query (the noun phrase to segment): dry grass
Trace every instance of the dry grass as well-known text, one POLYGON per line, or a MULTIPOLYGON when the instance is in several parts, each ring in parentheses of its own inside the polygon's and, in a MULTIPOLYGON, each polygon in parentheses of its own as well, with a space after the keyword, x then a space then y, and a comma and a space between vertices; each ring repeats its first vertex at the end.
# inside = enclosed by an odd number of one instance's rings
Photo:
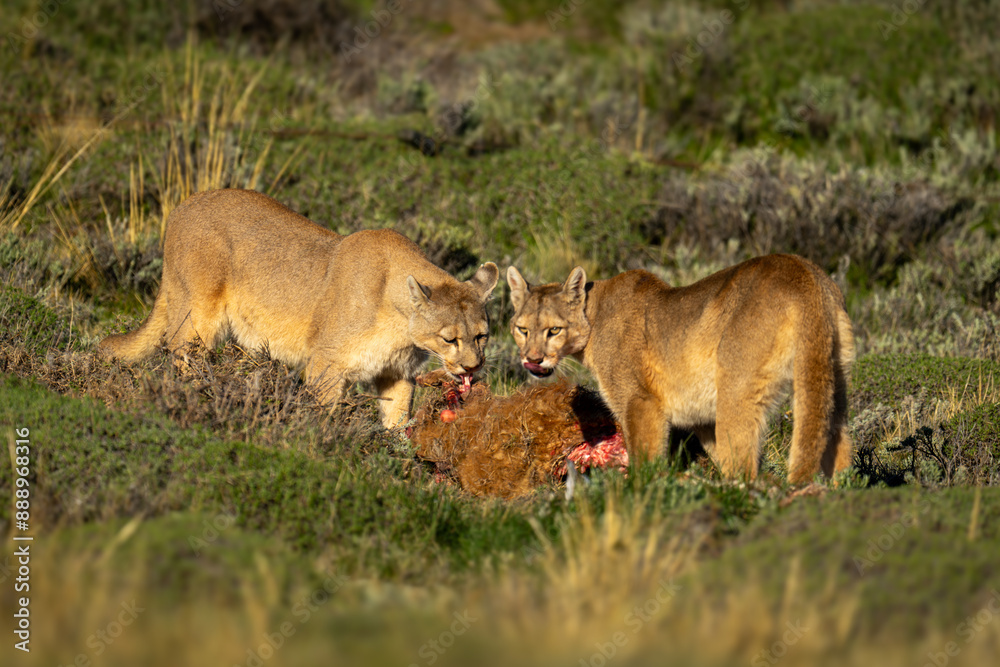
POLYGON ((674 176, 665 181, 657 211, 640 225, 642 234, 653 245, 697 247, 712 260, 723 259, 728 244, 735 243, 751 255, 785 252, 799 253, 833 272, 846 255, 857 278, 872 282, 892 280, 899 268, 915 259, 916 250, 934 246, 951 230, 961 229, 966 222, 975 218, 977 204, 973 199, 916 179, 900 184, 897 174, 844 167, 833 173, 824 161, 762 150, 734 152, 725 163, 705 168, 707 176, 694 182, 684 174, 674 176))
POLYGON ((183 427, 204 423, 227 434, 264 445, 284 447, 291 433, 302 435, 306 447, 322 457, 331 444, 350 437, 372 440, 375 430, 374 401, 363 395, 347 397, 333 419, 330 406, 323 404, 313 390, 301 380, 300 373, 268 357, 266 350, 248 352, 229 342, 216 351, 192 344, 184 352, 185 363, 173 362, 168 354, 162 353, 141 364, 133 365, 102 359, 96 352, 50 351, 44 358, 6 340, 0 347, 0 370, 22 377, 35 379, 58 393, 96 398, 107 405, 134 410, 153 409, 169 416, 183 427))
POLYGON ((74 102, 70 100, 68 112, 62 118, 56 118, 46 111, 37 127, 37 133, 45 154, 53 155, 64 149, 73 150, 78 150, 89 142, 94 135, 102 130, 98 115, 88 108, 77 108, 74 102))
POLYGON ((883 426, 879 439, 884 442, 898 442, 914 435, 921 429, 935 427, 961 414, 983 406, 1000 403, 1000 390, 994 376, 980 373, 977 378, 969 377, 962 387, 950 386, 945 389, 945 393, 939 396, 928 395, 926 392, 915 396, 907 396, 897 405, 887 409, 881 421, 883 426))
POLYGON ((565 219, 550 228, 541 228, 531 233, 532 240, 523 263, 519 268, 523 268, 529 279, 537 283, 562 282, 576 266, 582 266, 590 277, 597 278, 600 274, 598 270, 599 265, 594 257, 589 257, 582 242, 574 238, 568 222, 565 219))
MULTIPOLYGON (((940 652, 948 642, 957 640, 953 627, 930 630, 920 640, 903 640, 891 630, 867 628, 860 623, 863 582, 845 587, 835 564, 825 575, 803 572, 800 558, 778 563, 748 563, 747 572, 724 574, 708 570, 698 553, 712 527, 710 515, 687 515, 680 524, 651 510, 656 500, 646 497, 626 510, 612 488, 603 514, 598 518, 584 505, 576 522, 567 526, 559 543, 547 544, 538 558, 540 573, 537 579, 523 573, 502 570, 494 588, 481 593, 488 602, 484 614, 501 620, 496 630, 510 642, 532 647, 532 664, 585 664, 614 641, 614 633, 621 633, 615 659, 630 664, 724 665, 739 663, 805 665, 877 664, 894 665, 920 664, 928 651, 940 652), (765 587, 763 573, 776 566, 788 572, 780 591, 765 587), (819 593, 806 591, 805 581, 826 580, 819 593)), ((993 622, 962 645, 962 664, 978 664, 1000 648, 1000 623, 993 622)))
POLYGON ((529 585, 517 590, 518 575, 510 572, 510 618, 512 635, 521 634, 543 627, 552 633, 548 649, 556 652, 561 648, 558 640, 575 639, 574 643, 600 636, 613 626, 612 619, 624 619, 636 603, 664 588, 659 601, 663 607, 669 607, 683 586, 678 578, 692 570, 703 541, 710 532, 711 522, 703 522, 698 515, 688 515, 679 524, 653 509, 659 505, 651 492, 624 505, 620 488, 610 487, 603 512, 599 515, 584 500, 576 521, 566 524, 557 543, 544 542, 545 548, 539 562, 544 583, 541 588, 529 585))
MULTIPOLYGON (((169 117, 176 119, 170 126, 168 148, 160 159, 139 157, 130 186, 130 239, 155 233, 161 240, 168 215, 177 205, 196 192, 231 187, 262 189, 262 177, 273 142, 272 132, 280 128, 286 119, 271 119, 269 128, 257 127, 258 120, 252 111, 251 99, 269 64, 267 60, 254 69, 223 64, 205 65, 192 37, 187 43, 183 72, 179 76, 171 68, 162 86, 163 103, 169 117), (151 167, 154 189, 161 213, 155 221, 142 216, 134 202, 141 199, 143 166, 151 167)), ((265 192, 273 191, 297 157, 297 151, 282 166, 265 192)))
POLYGON ((0 195, 0 233, 15 232, 26 217, 42 199, 47 192, 58 183, 67 172, 89 149, 106 136, 107 127, 102 127, 95 130, 74 152, 72 144, 64 142, 60 145, 46 165, 41 175, 21 201, 15 202, 9 197, 10 183, 5 184, 0 195))
MULTIPOLYGON (((799 560, 774 565, 788 568, 783 588, 776 593, 762 586, 754 574, 709 585, 691 555, 698 536, 666 538, 636 511, 624 512, 612 506, 602 519, 585 514, 560 545, 549 545, 539 557, 540 574, 509 573, 475 582, 466 588, 418 588, 360 580, 350 581, 304 620, 292 614, 294 605, 317 590, 302 583, 284 584, 279 563, 259 553, 252 564, 228 571, 230 582, 188 599, 174 599, 156 586, 147 560, 155 555, 141 546, 124 559, 109 557, 115 538, 98 547, 87 543, 43 549, 33 558, 33 652, 30 657, 12 653, 12 665, 69 664, 81 654, 101 665, 189 665, 247 664, 248 650, 255 651, 287 621, 296 631, 264 664, 299 665, 337 656, 335 664, 408 664, 418 659, 417 649, 450 628, 455 614, 467 610, 476 622, 437 663, 500 665, 603 664, 597 656, 613 647, 616 662, 629 665, 688 665, 777 664, 809 667, 850 664, 919 665, 954 641, 961 652, 954 665, 988 665, 1000 649, 1000 625, 995 616, 966 641, 953 627, 930 631, 916 640, 866 630, 858 624, 859 589, 838 587, 833 576, 819 596, 804 594, 799 560), (114 624, 132 600, 143 611, 108 644, 95 639, 97 631, 118 633, 114 624)), ((143 535, 140 526, 135 537, 124 537, 124 546, 143 535)), ((971 617, 987 608, 983 606, 968 610, 971 617)), ((2 594, 7 603, 11 588, 5 587, 2 594)))
MULTIPOLYGON (((240 582, 245 593, 238 606, 219 596, 203 604, 179 606, 169 602, 150 571, 157 554, 140 545, 138 557, 128 558, 124 563, 113 556, 116 549, 129 539, 137 527, 137 520, 126 524, 115 538, 103 545, 81 540, 81 544, 54 544, 44 549, 33 550, 31 589, 33 623, 30 656, 14 650, 7 654, 15 665, 64 664, 155 665, 194 665, 231 664, 243 658, 238 648, 269 628, 256 619, 267 619, 272 612, 265 607, 263 584, 244 574, 240 582)), ((5 587, 2 597, 7 598, 10 587, 5 587)))
POLYGON ((900 440, 914 434, 922 427, 935 426, 960 414, 985 405, 1000 403, 1000 390, 993 375, 984 376, 981 372, 977 378, 969 378, 963 387, 948 387, 944 396, 936 400, 928 397, 906 397, 888 422, 884 436, 885 440, 900 440))

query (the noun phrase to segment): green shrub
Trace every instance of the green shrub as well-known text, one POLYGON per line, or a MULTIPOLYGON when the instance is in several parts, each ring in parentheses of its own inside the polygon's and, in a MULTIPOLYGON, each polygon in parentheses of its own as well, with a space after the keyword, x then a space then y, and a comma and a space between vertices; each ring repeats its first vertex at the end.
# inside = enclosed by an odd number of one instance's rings
POLYGON ((79 347, 80 340, 79 333, 74 331, 66 321, 49 308, 17 287, 7 285, 0 287, 0 353, 9 354, 14 346, 31 355, 43 357, 51 351, 62 351, 79 347))
POLYGON ((933 485, 941 483, 948 485, 962 484, 983 485, 996 485, 1000 480, 1000 403, 985 403, 977 407, 959 413, 936 427, 922 427, 914 434, 903 439, 894 450, 910 453, 909 473, 922 484, 933 485))
POLYGON ((973 200, 918 181, 910 183, 894 182, 892 173, 877 174, 845 167, 832 174, 823 162, 763 149, 733 152, 725 165, 697 180, 683 174, 669 174, 657 200, 665 203, 635 226, 649 244, 691 245, 707 255, 718 254, 728 240, 738 244, 745 256, 787 251, 803 255, 832 272, 845 257, 850 261, 848 279, 866 289, 877 283, 893 283, 899 268, 915 259, 915 249, 933 245, 945 231, 961 228, 981 218, 973 200))
POLYGON ((952 396, 975 395, 981 382, 986 387, 1000 387, 1000 364, 987 360, 964 358, 944 358, 923 354, 870 354, 859 358, 854 365, 852 373, 850 402, 855 411, 864 407, 873 407, 879 404, 898 405, 907 397, 923 395, 933 399, 946 399, 952 396))

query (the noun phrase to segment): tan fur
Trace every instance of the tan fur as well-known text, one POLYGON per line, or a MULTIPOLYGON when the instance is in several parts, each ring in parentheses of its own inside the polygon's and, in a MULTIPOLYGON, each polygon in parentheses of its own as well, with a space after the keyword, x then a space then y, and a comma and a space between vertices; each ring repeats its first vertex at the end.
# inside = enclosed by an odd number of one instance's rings
POLYGON ((608 280, 588 283, 583 268, 574 269, 566 282, 530 287, 514 266, 507 273, 515 310, 510 327, 520 350, 522 363, 537 375, 549 374, 565 355, 576 358, 595 374, 602 396, 622 424, 630 455, 636 459, 659 456, 669 426, 693 430, 726 476, 753 479, 757 475, 766 416, 791 385, 795 422, 788 465, 789 482, 808 483, 820 469, 829 476, 850 466, 852 454, 847 428, 847 383, 854 352, 852 328, 839 289, 818 266, 798 256, 770 254, 728 268, 687 287, 672 288, 647 271, 629 271, 608 280))
POLYGON ((149 318, 133 333, 109 336, 100 343, 100 351, 127 360, 136 361, 152 353, 164 337, 171 352, 198 338, 212 347, 230 332, 242 346, 255 348, 266 345, 272 357, 304 367, 307 380, 321 385, 324 399, 334 405, 353 382, 370 382, 379 394, 383 423, 392 428, 409 417, 415 375, 429 354, 439 357, 447 371, 456 376, 473 373, 483 365, 489 326, 484 304, 500 276, 495 263, 484 264, 470 280, 462 283, 429 262, 414 243, 392 230, 369 230, 341 236, 308 220, 261 193, 243 190, 220 190, 195 194, 171 212, 166 225, 162 284, 149 318))

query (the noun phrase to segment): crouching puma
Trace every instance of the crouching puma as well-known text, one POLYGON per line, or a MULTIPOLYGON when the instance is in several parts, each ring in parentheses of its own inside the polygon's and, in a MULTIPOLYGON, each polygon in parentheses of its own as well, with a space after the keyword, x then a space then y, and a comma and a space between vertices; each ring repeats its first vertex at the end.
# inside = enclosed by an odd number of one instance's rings
POLYGON ((524 367, 535 376, 548 376, 565 355, 576 358, 595 374, 603 398, 621 423, 630 455, 638 459, 659 456, 668 427, 673 426, 693 431, 726 476, 752 479, 757 476, 766 417, 791 384, 795 419, 787 475, 793 484, 809 482, 820 469, 828 476, 850 466, 852 454, 847 428, 847 381, 854 354, 852 329, 839 288, 818 266, 796 255, 771 255, 748 260, 686 287, 672 288, 647 271, 635 270, 602 281, 588 282, 583 268, 575 267, 565 283, 530 286, 513 266, 506 272, 515 312, 510 324, 524 367))
POLYGON ((304 368, 307 381, 320 384, 322 398, 333 406, 353 382, 370 382, 378 393, 383 425, 394 428, 409 417, 415 373, 430 354, 439 358, 447 372, 466 383, 483 364, 489 326, 485 306, 500 274, 494 263, 483 264, 471 279, 462 283, 432 264, 414 243, 392 230, 366 230, 343 236, 324 228, 259 192, 231 189, 194 194, 169 214, 165 231, 163 276, 151 314, 135 332, 107 337, 98 345, 101 352, 132 362, 151 354, 164 338, 171 352, 198 338, 211 347, 229 333, 246 348, 266 345, 272 357, 304 368))

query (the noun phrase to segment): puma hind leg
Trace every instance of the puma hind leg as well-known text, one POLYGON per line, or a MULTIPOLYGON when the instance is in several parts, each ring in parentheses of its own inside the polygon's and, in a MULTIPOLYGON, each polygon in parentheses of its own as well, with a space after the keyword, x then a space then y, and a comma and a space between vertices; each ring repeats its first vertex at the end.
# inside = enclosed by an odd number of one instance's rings
MULTIPOLYGON (((773 330, 771 339, 759 345, 770 352, 757 358, 748 358, 744 347, 736 336, 727 339, 720 345, 715 380, 717 394, 714 444, 710 453, 724 476, 752 481, 758 476, 762 455, 762 440, 766 430, 767 417, 786 389, 792 373, 792 345, 781 340, 778 330, 773 330)), ((703 430, 700 434, 710 435, 703 430)))
POLYGON ((765 411, 759 407, 754 397, 738 391, 720 391, 718 401, 714 434, 714 442, 710 449, 710 454, 724 477, 750 481, 756 479, 759 469, 761 454, 760 442, 765 423, 765 411))
POLYGON ((212 349, 224 336, 228 327, 221 307, 216 305, 190 306, 186 304, 173 310, 166 333, 168 350, 175 355, 183 357, 183 349, 188 343, 200 341, 208 349, 212 349))
POLYGON ((336 409, 348 389, 348 383, 345 371, 331 364, 328 359, 315 356, 307 362, 304 371, 305 380, 315 389, 317 397, 323 405, 332 412, 336 409))

